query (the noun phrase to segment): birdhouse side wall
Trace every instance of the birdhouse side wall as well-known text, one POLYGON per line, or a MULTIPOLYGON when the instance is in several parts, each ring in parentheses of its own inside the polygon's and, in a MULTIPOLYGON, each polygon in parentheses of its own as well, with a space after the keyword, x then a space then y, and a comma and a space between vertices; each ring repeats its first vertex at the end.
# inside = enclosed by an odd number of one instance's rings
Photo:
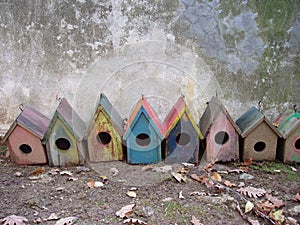
POLYGON ((235 129, 231 123, 222 111, 214 121, 212 125, 206 138, 206 161, 211 162, 220 161, 225 162, 237 160, 239 159, 239 136, 235 129))
POLYGON ((57 120, 54 125, 50 134, 46 145, 48 157, 49 159, 49 164, 52 166, 73 166, 78 165, 80 164, 80 160, 78 150, 77 141, 75 137, 64 124, 60 119, 57 119, 57 120), (56 143, 58 139, 60 139, 67 140, 71 146, 67 149, 65 150, 59 149, 56 143))
POLYGON ((12 157, 12 159, 15 163, 20 165, 23 164, 43 164, 47 162, 47 159, 44 147, 43 146, 40 139, 22 127, 21 128, 18 124, 10 135, 7 141, 7 143, 8 149, 12 157), (26 146, 26 150, 31 149, 31 153, 25 153, 21 151, 20 146, 22 145, 26 146))
POLYGON ((244 145, 242 151, 242 159, 245 161, 249 159, 251 156, 254 160, 261 161, 266 160, 270 161, 274 161, 276 157, 277 139, 278 137, 276 133, 263 121, 250 133, 245 137, 244 141, 244 145), (264 144, 266 148, 262 148, 264 149, 260 151, 255 151, 255 147, 263 147, 264 144))
POLYGON ((197 163, 199 156, 199 137, 187 115, 183 114, 181 118, 170 132, 166 139, 166 147, 165 151, 166 159, 166 163, 181 163, 185 162, 192 163, 197 163))
POLYGON ((287 138, 285 141, 284 148, 284 154, 283 161, 286 162, 291 162, 289 163, 295 162, 299 163, 300 161, 300 127, 299 127, 293 131, 287 138))
POLYGON ((88 132, 87 140, 89 155, 89 160, 92 162, 108 161, 117 160, 122 160, 123 158, 122 139, 120 135, 117 131, 113 126, 110 119, 102 113, 100 115, 92 120, 91 126, 88 132), (107 143, 101 143, 101 138, 99 138, 99 133, 103 133, 112 139, 107 143))
POLYGON ((127 147, 127 159, 128 163, 135 164, 142 164, 155 163, 161 160, 161 140, 147 117, 142 113, 134 125, 129 128, 130 133, 126 141, 127 147), (142 134, 149 136, 149 144, 142 146, 137 143, 137 137, 142 134))

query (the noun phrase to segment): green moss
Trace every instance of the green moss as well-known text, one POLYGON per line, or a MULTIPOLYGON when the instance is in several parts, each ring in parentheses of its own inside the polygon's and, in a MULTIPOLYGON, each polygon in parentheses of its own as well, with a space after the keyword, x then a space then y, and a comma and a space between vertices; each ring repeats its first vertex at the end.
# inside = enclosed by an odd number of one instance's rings
POLYGON ((279 174, 283 177, 290 181, 300 181, 300 173, 298 172, 293 171, 289 165, 277 162, 264 162, 259 164, 251 165, 251 167, 252 169, 267 173, 274 174, 279 174))

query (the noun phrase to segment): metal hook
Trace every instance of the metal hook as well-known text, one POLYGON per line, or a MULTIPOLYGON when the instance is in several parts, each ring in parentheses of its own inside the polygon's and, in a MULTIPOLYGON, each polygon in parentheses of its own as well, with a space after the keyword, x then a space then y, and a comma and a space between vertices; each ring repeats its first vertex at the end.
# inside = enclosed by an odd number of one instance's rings
POLYGON ((19 108, 22 112, 24 110, 24 106, 25 105, 21 104, 20 103, 19 108))

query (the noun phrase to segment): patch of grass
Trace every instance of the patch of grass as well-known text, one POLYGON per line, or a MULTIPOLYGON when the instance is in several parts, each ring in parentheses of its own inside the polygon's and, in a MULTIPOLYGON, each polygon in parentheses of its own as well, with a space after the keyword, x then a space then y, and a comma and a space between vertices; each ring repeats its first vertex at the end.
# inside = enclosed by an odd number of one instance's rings
POLYGON ((184 206, 177 202, 172 201, 170 202, 164 203, 163 208, 165 217, 169 220, 171 220, 168 222, 175 222, 179 224, 189 224, 191 219, 191 215, 195 214, 196 215, 202 215, 203 213, 201 208, 197 206, 184 206))
POLYGON ((0 145, 0 154, 4 154, 3 155, 5 154, 7 150, 7 146, 5 145, 0 145))
POLYGON ((293 171, 289 165, 278 162, 262 162, 264 163, 260 163, 251 165, 251 168, 255 170, 258 170, 262 172, 273 174, 279 174, 285 177, 286 177, 287 180, 294 181, 300 181, 300 173, 298 172, 293 171))

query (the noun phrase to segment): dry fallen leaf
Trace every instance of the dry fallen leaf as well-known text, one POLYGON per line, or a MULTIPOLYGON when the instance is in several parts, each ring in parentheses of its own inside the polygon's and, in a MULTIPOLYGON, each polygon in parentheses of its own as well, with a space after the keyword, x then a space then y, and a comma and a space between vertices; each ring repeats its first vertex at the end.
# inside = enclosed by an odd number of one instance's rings
POLYGON ((78 218, 76 217, 69 217, 65 218, 59 220, 54 224, 57 225, 73 225, 78 218))
POLYGON ((148 164, 150 165, 147 165, 143 167, 142 167, 141 171, 143 172, 148 170, 152 170, 155 166, 152 164, 148 164))
POLYGON ((274 205, 268 201, 260 201, 256 203, 256 206, 258 210, 265 214, 268 214, 273 208, 274 210, 274 205))
POLYGON ((205 192, 201 192, 195 191, 196 192, 192 192, 191 191, 190 196, 204 196, 209 195, 205 192))
POLYGON ((39 168, 36 170, 30 173, 30 175, 36 175, 41 174, 45 172, 45 167, 40 167, 42 168, 39 168))
POLYGON ((132 210, 135 205, 136 204, 130 204, 128 205, 127 205, 123 207, 118 211, 116 212, 116 216, 121 217, 119 218, 123 218, 127 217, 125 218, 131 217, 129 216, 133 214, 133 211, 132 210))
POLYGON ((1 220, 3 224, 4 225, 25 225, 25 223, 23 223, 28 221, 26 217, 13 215, 9 215, 11 216, 8 216, 4 218, 1 220))
POLYGON ((265 195, 266 191, 265 190, 252 187, 248 187, 244 188, 241 188, 236 191, 243 193, 241 194, 248 195, 250 197, 252 197, 257 198, 262 196, 265 195))
POLYGON ((60 175, 73 176, 72 172, 70 171, 64 170, 66 171, 62 171, 61 170, 60 175))
POLYGON ((247 218, 247 221, 252 225, 260 225, 259 221, 258 220, 250 219, 252 218, 247 218))
POLYGON ((24 175, 20 172, 16 172, 15 175, 16 177, 20 177, 24 175))
POLYGON ((147 225, 147 223, 141 220, 137 219, 129 218, 131 219, 127 219, 123 221, 123 224, 128 224, 143 225, 147 225))
POLYGON ((57 220, 60 218, 54 213, 53 213, 47 218, 48 222, 50 220, 57 220))
POLYGON ((281 208, 279 207, 284 206, 284 202, 281 200, 271 195, 268 195, 267 198, 268 201, 271 202, 275 209, 276 208, 281 208))
POLYGON ((186 182, 187 180, 185 176, 179 173, 173 172, 171 172, 172 176, 179 182, 183 181, 186 182))
POLYGON ((191 178, 203 184, 205 183, 208 178, 208 176, 209 175, 205 174, 199 177, 197 174, 191 174, 191 178))
POLYGON ((111 173, 113 177, 118 175, 119 171, 117 168, 110 168, 110 173, 111 173))
POLYGON ((218 182, 221 182, 222 180, 222 179, 221 175, 216 172, 212 172, 210 175, 210 177, 214 180, 218 182))
POLYGON ((182 193, 182 191, 180 191, 179 194, 179 199, 185 199, 185 198, 182 193))
POLYGON ((90 180, 87 182, 87 186, 90 188, 94 188, 95 186, 95 181, 94 180, 90 180))
POLYGON ((278 224, 283 224, 283 223, 285 219, 284 214, 283 216, 283 211, 282 209, 274 212, 272 212, 274 211, 270 212, 269 217, 275 221, 277 225, 278 224))
POLYGON ((237 185, 233 183, 229 182, 231 181, 225 180, 224 183, 225 186, 230 187, 236 187, 237 185))
POLYGON ((191 223, 194 225, 204 225, 201 223, 200 222, 195 216, 192 216, 191 223))
POLYGON ((59 169, 58 168, 54 168, 48 171, 48 173, 52 175, 57 175, 59 173, 59 169))
POLYGON ((102 187, 105 185, 103 183, 99 181, 95 181, 94 183, 94 187, 102 187))
POLYGON ((286 220, 286 225, 299 225, 297 222, 297 220, 291 217, 287 217, 286 220))
POLYGON ((296 201, 300 201, 300 194, 298 193, 297 193, 294 198, 295 198, 296 201))
POLYGON ((136 192, 132 191, 128 191, 126 194, 130 197, 132 198, 136 198, 137 196, 136 192))
POLYGON ((254 206, 254 205, 251 201, 247 201, 246 205, 245 206, 245 213, 247 213, 251 211, 252 211, 252 210, 254 206))
POLYGON ((241 164, 243 166, 248 166, 252 164, 253 162, 253 157, 250 157, 249 159, 241 164))

